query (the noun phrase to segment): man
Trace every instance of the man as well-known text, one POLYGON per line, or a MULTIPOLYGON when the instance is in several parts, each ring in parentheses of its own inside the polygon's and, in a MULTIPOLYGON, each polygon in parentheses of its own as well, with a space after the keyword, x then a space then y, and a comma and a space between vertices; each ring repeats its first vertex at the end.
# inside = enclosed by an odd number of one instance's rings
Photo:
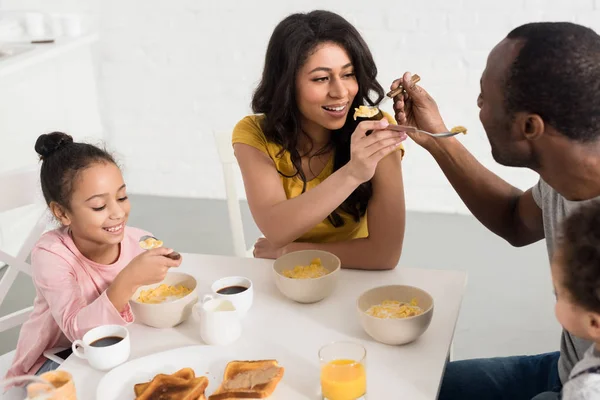
MULTIPOLYGON (((575 209, 594 200, 600 200, 600 36, 590 29, 572 23, 532 23, 516 28, 491 51, 481 81, 481 92, 477 100, 480 111, 480 118, 490 143, 494 159, 501 165, 533 169, 540 175, 539 184, 523 193, 485 168, 454 138, 438 139, 412 133, 410 137, 433 156, 456 191, 476 218, 490 230, 505 239, 514 246, 524 246, 546 238, 549 257, 553 252, 560 222, 575 209)), ((529 399, 544 391, 559 392, 573 366, 591 344, 564 331, 559 352, 528 356, 458 361, 447 364, 439 400, 467 399, 529 399)), ((396 118, 400 124, 410 124, 433 133, 448 131, 433 99, 419 86, 410 86, 410 74, 406 73, 403 78, 392 83, 393 90, 402 82, 408 93, 395 99, 396 118)))

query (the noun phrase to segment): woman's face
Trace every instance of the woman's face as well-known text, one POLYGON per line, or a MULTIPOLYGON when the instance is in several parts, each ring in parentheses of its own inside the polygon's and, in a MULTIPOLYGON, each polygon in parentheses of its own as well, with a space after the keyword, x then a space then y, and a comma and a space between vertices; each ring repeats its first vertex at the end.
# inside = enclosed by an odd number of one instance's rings
POLYGON ((329 130, 337 130, 344 126, 351 105, 358 91, 358 85, 351 60, 344 48, 335 43, 327 42, 318 45, 298 72, 296 78, 296 100, 302 119, 302 125, 305 130, 309 131, 315 127, 320 127, 329 130))

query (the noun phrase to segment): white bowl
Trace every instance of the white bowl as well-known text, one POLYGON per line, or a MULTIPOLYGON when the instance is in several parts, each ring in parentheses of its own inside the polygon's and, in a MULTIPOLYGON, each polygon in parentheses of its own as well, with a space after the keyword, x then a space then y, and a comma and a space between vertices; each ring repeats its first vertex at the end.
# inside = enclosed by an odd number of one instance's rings
POLYGON ((399 345, 409 343, 420 337, 427 329, 430 324, 433 313, 434 303, 432 296, 424 290, 416 287, 404 285, 390 285, 373 288, 363 293, 357 300, 357 310, 361 326, 373 339, 379 342, 390 345, 399 345), (371 306, 379 304, 386 300, 394 300, 409 303, 414 297, 417 301, 417 305, 423 309, 423 313, 414 317, 388 319, 380 318, 369 315, 366 312, 371 306))
POLYGON ((130 300, 130 304, 136 321, 157 328, 171 328, 185 321, 191 314, 192 309, 198 298, 196 291, 197 282, 195 278, 188 274, 180 272, 168 272, 164 280, 156 284, 143 286, 138 289, 130 300), (183 297, 175 300, 156 304, 142 303, 137 300, 141 291, 157 287, 161 284, 165 284, 173 286, 182 285, 192 290, 192 291, 183 297))
POLYGON ((336 286, 341 265, 339 258, 333 254, 325 251, 315 250, 303 250, 289 253, 275 260, 273 267, 275 281, 276 285, 283 295, 297 302, 304 303, 314 303, 320 301, 328 296, 332 293, 336 286), (311 261, 316 258, 320 258, 323 266, 331 272, 319 278, 296 279, 287 277, 282 274, 284 270, 292 269, 297 266, 305 266, 310 265, 311 261))

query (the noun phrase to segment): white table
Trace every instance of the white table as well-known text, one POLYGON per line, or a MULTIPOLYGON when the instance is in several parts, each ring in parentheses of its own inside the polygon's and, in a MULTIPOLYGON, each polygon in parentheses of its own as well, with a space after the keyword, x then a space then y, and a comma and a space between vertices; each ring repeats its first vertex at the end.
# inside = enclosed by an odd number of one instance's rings
MULTIPOLYGON (((198 295, 210 292, 210 283, 223 276, 244 275, 253 281, 255 294, 253 306, 244 320, 241 342, 259 347, 268 347, 286 369, 284 379, 301 388, 298 399, 315 399, 315 390, 318 386, 319 363, 317 353, 321 346, 331 341, 348 340, 362 343, 367 349, 368 398, 379 400, 391 397, 416 400, 437 398, 440 383, 452 340, 467 279, 466 273, 457 271, 399 268, 392 271, 368 271, 342 270, 338 287, 331 296, 316 304, 299 304, 285 298, 276 288, 272 278, 272 260, 266 260, 193 254, 183 254, 184 260, 179 270, 194 275, 198 281, 198 295), (387 346, 374 341, 364 332, 359 323, 356 310, 356 300, 360 293, 370 288, 391 283, 412 285, 423 288, 433 296, 435 304, 434 315, 429 329, 415 342, 402 346, 387 346)), ((175 328, 162 330, 135 323, 129 326, 131 337, 131 359, 188 345, 203 345, 196 320, 191 318, 175 328)), ((95 397, 97 386, 104 374, 89 367, 87 362, 72 355, 59 367, 73 374, 79 399, 91 399, 95 397)))

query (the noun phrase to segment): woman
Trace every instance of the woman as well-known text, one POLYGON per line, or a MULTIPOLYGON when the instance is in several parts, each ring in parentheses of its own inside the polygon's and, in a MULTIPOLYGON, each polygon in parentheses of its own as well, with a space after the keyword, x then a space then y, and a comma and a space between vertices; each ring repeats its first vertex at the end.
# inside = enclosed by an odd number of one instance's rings
POLYGON ((401 164, 405 134, 384 129, 395 120, 388 114, 382 121, 364 121, 358 124, 354 119, 354 109, 362 105, 377 105, 385 94, 376 79, 377 70, 367 45, 354 27, 339 15, 325 11, 314 11, 306 14, 293 14, 284 19, 274 30, 267 49, 262 79, 252 98, 252 110, 259 115, 246 116, 235 127, 232 140, 236 157, 240 165, 250 209, 259 228, 264 235, 255 245, 254 256, 264 258, 276 258, 288 252, 305 249, 320 249, 336 254, 345 268, 378 269, 394 269, 401 254, 405 224, 405 211, 401 164))

